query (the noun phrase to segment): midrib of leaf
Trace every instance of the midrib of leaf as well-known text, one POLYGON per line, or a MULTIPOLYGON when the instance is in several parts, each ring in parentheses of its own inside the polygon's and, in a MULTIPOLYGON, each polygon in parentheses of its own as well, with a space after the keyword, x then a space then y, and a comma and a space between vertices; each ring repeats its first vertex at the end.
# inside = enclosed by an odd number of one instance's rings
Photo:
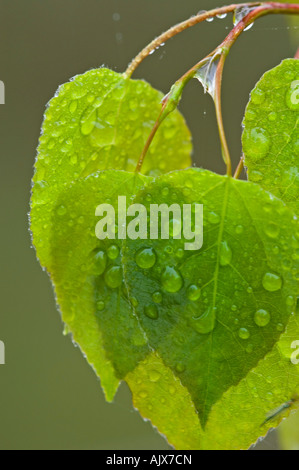
MULTIPOLYGON (((218 240, 218 245, 215 272, 213 277, 214 281, 213 300, 213 309, 215 309, 218 284, 220 261, 221 245, 224 229, 224 224, 227 208, 228 199, 229 185, 230 180, 228 177, 225 182, 225 192, 224 196, 222 212, 221 221, 219 229, 218 240)), ((212 331, 210 337, 210 343, 209 354, 207 379, 205 387, 205 391, 203 393, 203 408, 202 419, 201 417, 203 428, 207 419, 206 412, 206 408, 207 398, 209 390, 210 378, 211 356, 211 352, 213 348, 213 341, 214 331, 212 331)))

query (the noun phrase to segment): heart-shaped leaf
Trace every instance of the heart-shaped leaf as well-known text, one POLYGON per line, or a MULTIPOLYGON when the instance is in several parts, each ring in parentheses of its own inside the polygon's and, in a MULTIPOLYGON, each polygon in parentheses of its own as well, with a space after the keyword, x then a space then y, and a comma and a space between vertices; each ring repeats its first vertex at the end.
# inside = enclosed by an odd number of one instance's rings
POLYGON ((206 424, 211 408, 229 388, 239 383, 273 348, 284 330, 295 307, 298 290, 298 259, 293 257, 293 247, 299 244, 293 233, 298 233, 297 221, 288 208, 256 185, 219 176, 209 172, 193 169, 169 174, 155 180, 136 196, 134 203, 143 204, 149 212, 151 204, 204 204, 204 245, 200 251, 183 251, 187 239, 153 240, 127 240, 123 258, 126 282, 130 297, 135 299, 133 306, 152 348, 157 351, 163 361, 188 389, 201 419, 202 425, 206 424), (157 262, 148 270, 140 262, 141 250, 153 250, 157 262))
MULTIPOLYGON (((144 81, 127 79, 122 75, 107 69, 101 68, 75 77, 73 80, 61 86, 54 97, 50 102, 45 114, 35 168, 31 204, 31 227, 33 235, 33 242, 42 265, 46 267, 48 258, 47 246, 50 246, 46 235, 50 232, 51 220, 51 213, 61 190, 72 182, 85 177, 98 170, 111 169, 134 170, 141 152, 151 130, 161 110, 161 100, 163 95, 144 81)), ((143 167, 143 173, 156 175, 175 169, 185 168, 191 165, 191 136, 180 113, 176 111, 171 114, 158 131, 143 167)))

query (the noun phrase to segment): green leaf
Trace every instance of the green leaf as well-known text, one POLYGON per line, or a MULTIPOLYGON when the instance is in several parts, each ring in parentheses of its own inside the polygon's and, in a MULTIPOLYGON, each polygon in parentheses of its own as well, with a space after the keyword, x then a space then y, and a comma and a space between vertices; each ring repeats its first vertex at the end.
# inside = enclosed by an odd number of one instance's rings
MULTIPOLYGON (((166 435, 169 442, 177 449, 200 449, 227 450, 248 449, 260 436, 264 436, 270 428, 278 425, 281 421, 298 407, 298 403, 278 415, 275 419, 263 424, 268 414, 284 403, 295 397, 299 390, 299 365, 293 364, 291 360, 294 350, 291 345, 299 338, 299 319, 298 314, 291 318, 287 329, 273 349, 239 384, 230 388, 213 407, 204 431, 199 424, 192 400, 188 391, 156 355, 150 356, 128 375, 126 379, 133 393, 134 404, 143 416, 151 420, 162 434, 166 435), (157 373, 153 375, 153 370, 159 372, 161 376, 157 378, 157 373)), ((288 420, 282 423, 281 435, 286 449, 286 437, 291 433, 288 429, 288 420)), ((299 444, 292 433, 292 448, 299 444)), ((290 426, 294 426, 298 420, 298 413, 296 418, 292 418, 290 426)))
POLYGON ((298 215, 299 187, 298 158, 299 154, 299 61, 294 59, 286 59, 278 66, 265 74, 252 91, 250 101, 247 107, 244 120, 243 147, 249 180, 257 182, 264 188, 285 201, 298 215))
POLYGON ((220 400, 225 391, 236 385, 274 348, 287 324, 295 307, 298 290, 298 260, 292 258, 293 246, 297 246, 298 224, 291 211, 280 201, 262 190, 259 186, 216 175, 210 172, 192 169, 169 174, 156 179, 137 195, 133 202, 144 204, 149 211, 149 204, 188 204, 199 203, 204 205, 204 244, 200 251, 184 251, 185 240, 127 240, 123 260, 129 297, 135 299, 133 307, 148 338, 150 347, 157 352, 166 366, 170 368, 188 390, 199 413, 202 425, 206 426, 212 406, 220 400), (140 268, 139 252, 145 249, 152 249, 156 255, 156 264, 149 269, 140 268))
MULTIPOLYGON (((55 96, 50 102, 45 114, 35 167, 31 205, 31 227, 33 235, 33 242, 42 265, 46 266, 49 255, 47 251, 49 244, 47 237, 51 223, 51 211, 62 189, 72 182, 85 177, 99 170, 111 169, 134 170, 144 145, 161 109, 162 94, 143 81, 127 79, 122 75, 107 69, 101 68, 75 77, 73 80, 61 86, 55 96)), ((155 138, 143 167, 143 172, 148 175, 156 175, 175 169, 185 168, 191 165, 191 139, 190 134, 180 113, 176 111, 163 123, 155 138)))
POLYGON ((128 205, 134 193, 151 177, 120 171, 109 170, 103 172, 99 172, 76 182, 60 195, 52 220, 54 229, 51 235, 51 255, 46 267, 54 284, 58 303, 62 313, 62 318, 75 339, 101 379, 108 400, 112 400, 119 380, 135 367, 149 352, 147 342, 137 320, 133 313, 124 288, 120 257, 121 253, 121 240, 99 240, 96 236, 95 229, 99 218, 95 216, 96 207, 101 204, 108 203, 116 207, 116 218, 117 212, 118 195, 126 196, 128 205))

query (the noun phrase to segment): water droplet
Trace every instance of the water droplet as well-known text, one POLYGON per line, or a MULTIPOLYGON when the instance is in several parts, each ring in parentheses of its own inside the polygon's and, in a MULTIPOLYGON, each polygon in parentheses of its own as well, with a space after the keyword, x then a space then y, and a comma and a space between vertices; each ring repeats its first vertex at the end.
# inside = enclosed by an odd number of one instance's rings
POLYGON ((158 319, 158 310, 156 306, 154 305, 149 305, 144 308, 144 312, 147 317, 151 319, 158 319))
POLYGON ((57 214, 60 216, 61 216, 65 215, 67 211, 65 206, 61 205, 57 210, 57 214))
POLYGON ((246 129, 244 132, 243 137, 243 142, 245 154, 246 154, 253 159, 257 160, 266 156, 269 151, 271 143, 270 139, 266 130, 262 128, 256 127, 250 130, 246 129))
POLYGON ((116 245, 112 245, 108 248, 107 252, 107 256, 108 254, 109 259, 114 260, 119 256, 119 249, 116 245))
POLYGON ((208 215, 208 220, 210 223, 215 225, 219 223, 220 222, 220 218, 219 215, 214 212, 210 212, 208 215))
POLYGON ((240 328, 238 334, 240 338, 245 340, 249 338, 250 336, 250 332, 245 328, 240 328))
POLYGON ((251 93, 251 100, 254 104, 259 105, 263 103, 265 99, 265 95, 264 91, 258 88, 255 88, 251 93))
POLYGON ((154 293, 153 292, 152 299, 155 303, 159 303, 158 304, 162 302, 163 298, 162 293, 158 291, 154 293))
POLYGON ((70 158, 70 161, 72 165, 76 165, 78 161, 77 156, 76 154, 72 154, 70 158))
POLYGON ((191 325, 194 329, 197 332, 201 334, 207 334, 213 331, 215 327, 216 319, 216 311, 217 311, 216 307, 209 307, 203 315, 199 317, 193 317, 191 321, 191 325))
POLYGON ((289 109, 294 111, 298 111, 299 109, 299 80, 294 80, 291 84, 291 85, 286 95, 286 103, 289 109))
POLYGON ((148 269, 152 268, 155 264, 157 258, 154 249, 150 248, 145 248, 139 250, 136 255, 135 260, 138 266, 143 269, 148 269))
POLYGON ((78 101, 76 100, 75 100, 71 102, 69 106, 69 109, 71 113, 74 113, 77 109, 78 105, 78 101))
POLYGON ((107 257, 105 252, 103 251, 99 251, 95 256, 95 271, 97 275, 99 275, 103 274, 106 268, 107 261, 107 257))
POLYGON ((111 288, 115 288, 119 287, 122 283, 122 272, 121 267, 117 266, 112 266, 114 267, 109 268, 107 272, 105 274, 105 282, 107 286, 111 288))
POLYGON ((179 291, 182 288, 183 284, 183 279, 181 275, 175 268, 171 267, 168 266, 164 271, 161 278, 162 285, 165 290, 170 293, 175 293, 179 291))
POLYGON ((218 20, 219 19, 223 19, 227 17, 227 13, 221 13, 217 15, 218 20))
POLYGON ((103 301, 99 301, 98 303, 97 301, 97 310, 99 311, 103 311, 105 308, 105 303, 103 301))
POLYGON ((205 20, 208 22, 213 22, 214 21, 214 17, 210 17, 205 20))
POLYGON ((292 307, 294 304, 294 300, 293 296, 288 296, 286 299, 286 305, 292 307))
POLYGON ((216 51, 216 53, 204 63, 201 67, 196 73, 194 78, 197 78, 202 85, 203 85, 204 91, 209 93, 214 100, 215 96, 215 80, 217 68, 219 61, 219 56, 221 55, 220 51, 216 51))
POLYGON ((268 325, 271 319, 271 317, 270 313, 263 309, 259 309, 261 310, 256 311, 254 315, 254 320, 257 326, 262 327, 264 327, 268 325))
POLYGON ((256 119, 257 115, 256 117, 256 112, 254 111, 250 108, 248 108, 246 112, 246 120, 252 121, 256 119))
POLYGON ((149 373, 149 380, 154 383, 158 382, 161 377, 161 373, 156 370, 150 370, 149 373))
POLYGON ((226 266, 230 264, 232 259, 232 252, 226 241, 222 241, 224 242, 221 242, 220 255, 220 259, 219 261, 221 266, 226 266))
POLYGON ((235 230, 238 235, 243 233, 244 229, 245 228, 241 225, 238 225, 235 230))
POLYGON ((278 323, 276 327, 277 331, 282 332, 284 331, 284 325, 282 323, 278 323))
MULTIPOLYGON (((234 13, 233 20, 234 26, 235 26, 247 16, 251 11, 255 9, 255 7, 253 8, 251 8, 247 6, 241 6, 243 7, 238 7, 236 8, 234 13)), ((244 29, 244 31, 250 30, 253 25, 253 23, 252 22, 249 26, 244 29)))
POLYGON ((273 122, 277 120, 277 113, 275 112, 271 112, 268 116, 268 120, 272 122, 273 122))
POLYGON ((277 275, 272 273, 266 273, 263 278, 262 283, 262 284, 265 289, 266 290, 270 292, 274 292, 282 288, 282 281, 280 277, 280 276, 277 275))
POLYGON ((51 139, 48 143, 47 148, 50 150, 54 148, 55 144, 55 140, 53 139, 51 139))
POLYGON ((86 109, 81 118, 81 133, 84 135, 88 135, 92 132, 94 128, 96 123, 97 117, 96 109, 92 106, 86 109))
POLYGON ((264 230, 266 235, 270 238, 272 238, 274 239, 278 237, 280 232, 280 228, 277 224, 273 223, 269 223, 269 224, 265 226, 264 230))
POLYGON ((198 286, 194 285, 190 285, 192 286, 189 286, 187 292, 187 296, 190 301, 196 301, 200 298, 201 294, 201 290, 198 286))

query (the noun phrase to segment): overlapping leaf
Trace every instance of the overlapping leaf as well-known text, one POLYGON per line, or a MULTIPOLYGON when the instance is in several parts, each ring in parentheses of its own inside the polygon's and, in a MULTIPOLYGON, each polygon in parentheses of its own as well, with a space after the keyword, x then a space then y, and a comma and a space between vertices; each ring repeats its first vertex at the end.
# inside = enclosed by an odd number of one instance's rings
POLYGON ((211 408, 231 386, 238 384, 276 344, 295 307, 298 288, 298 261, 292 260, 293 249, 299 242, 292 235, 298 231, 297 222, 289 209, 257 186, 193 169, 169 174, 156 180, 137 196, 134 202, 143 204, 149 209, 149 204, 191 204, 195 202, 204 204, 204 245, 198 252, 184 251, 185 240, 147 240, 127 241, 124 258, 125 275, 130 297, 135 298, 134 309, 149 340, 150 346, 156 350, 166 364, 188 389, 204 426, 206 424, 211 408), (140 266, 140 252, 150 249, 156 254, 156 264, 149 269, 140 266))
POLYGON ((246 110, 244 123, 245 127, 243 135, 243 147, 249 180, 257 182, 264 188, 282 199, 299 214, 299 172, 298 168, 299 150, 299 61, 294 59, 286 59, 278 66, 264 75, 252 92, 250 101, 246 110))
POLYGON ((101 204, 109 203, 115 207, 117 225, 117 215, 118 195, 126 196, 128 205, 133 196, 144 183, 152 178, 122 171, 111 170, 96 173, 75 183, 60 195, 52 220, 54 229, 51 235, 51 252, 47 267, 54 284, 63 319, 73 336, 102 380, 102 385, 109 400, 113 398, 118 382, 142 360, 149 351, 146 339, 133 313, 124 288, 121 260, 121 240, 99 240, 96 236, 96 223, 100 220, 95 215, 96 208, 101 204))
MULTIPOLYGON (((78 77, 61 88, 47 110, 40 143, 32 197, 32 221, 33 239, 40 260, 50 273, 64 321, 99 376, 108 400, 112 400, 120 379, 126 380, 132 390, 135 406, 179 449, 246 448, 271 426, 270 422, 261 427, 267 412, 292 398, 299 388, 299 369, 290 360, 292 342, 299 336, 298 317, 294 314, 299 280, 298 223, 291 209, 256 185, 198 170, 177 171, 161 176, 166 171, 189 166, 190 137, 181 115, 173 113, 160 130, 143 167, 145 176, 118 170, 133 170, 146 139, 159 111, 161 95, 144 82, 135 82, 108 70, 100 69, 78 77), (191 204, 194 212, 196 203, 204 205, 203 246, 199 251, 185 251, 186 239, 180 238, 182 218, 172 217, 170 239, 118 240, 118 196, 126 196, 128 205, 134 203, 143 204, 150 213, 150 204, 191 204), (96 235, 96 207, 106 202, 115 208, 116 236, 114 240, 99 240, 96 235)), ((266 75, 253 93, 246 114, 243 141, 250 178, 284 199, 296 210, 298 197, 298 181, 295 155, 298 137, 297 81, 298 61, 285 61, 280 67, 266 75)))
MULTIPOLYGON (((145 82, 126 79, 122 75, 107 69, 101 68, 76 77, 71 81, 61 86, 55 96, 50 102, 45 114, 33 181, 31 224, 34 244, 37 250, 37 254, 43 266, 47 265, 49 242, 47 238, 51 223, 50 216, 61 190, 72 182, 85 177, 98 170, 111 169, 134 170, 143 147, 160 111, 162 94, 145 82)), ((191 149, 190 134, 181 115, 176 110, 163 124, 159 130, 151 148, 149 157, 143 168, 143 173, 156 175, 175 169, 185 168, 191 165, 190 155, 191 149)))

